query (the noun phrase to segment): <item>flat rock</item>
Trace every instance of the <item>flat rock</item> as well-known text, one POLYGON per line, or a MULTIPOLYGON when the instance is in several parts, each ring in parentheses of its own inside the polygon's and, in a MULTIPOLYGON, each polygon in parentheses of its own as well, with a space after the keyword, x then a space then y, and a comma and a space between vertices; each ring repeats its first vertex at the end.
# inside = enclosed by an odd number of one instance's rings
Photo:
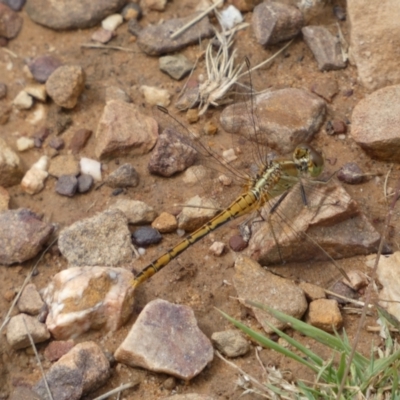
POLYGON ((34 22, 55 30, 82 29, 92 27, 99 23, 103 19, 109 15, 121 9, 125 4, 127 0, 102 0, 94 2, 90 0, 78 1, 80 0, 74 0, 67 2, 55 2, 51 0, 28 0, 25 7, 25 11, 34 22))
POLYGON ((112 188, 127 187, 136 187, 139 182, 139 176, 137 172, 131 164, 127 163, 119 167, 109 175, 105 181, 106 185, 112 188))
POLYGON ((302 14, 298 8, 278 2, 270 1, 259 4, 253 9, 252 24, 253 31, 258 42, 264 46, 271 45, 291 39, 299 34, 304 22, 302 14))
POLYGON ((66 339, 75 338, 91 329, 102 329, 106 331, 115 331, 125 323, 132 313, 133 301, 133 289, 130 283, 133 279, 132 273, 125 269, 95 266, 93 267, 75 267, 64 270, 55 275, 44 291, 43 297, 49 308, 49 313, 46 320, 46 326, 56 339, 66 339))
MULTIPOLYGON (((249 300, 269 306, 275 309, 297 318, 301 318, 307 309, 307 302, 303 291, 291 281, 280 277, 264 269, 255 261, 247 257, 239 256, 235 263, 235 274, 233 280, 234 285, 240 299, 249 300)), ((263 328, 268 333, 273 333, 272 329, 268 326, 267 322, 273 325, 279 329, 286 328, 285 324, 279 321, 267 313, 255 307, 251 307, 244 302, 245 306, 251 308, 256 318, 263 328)))
POLYGON ((73 155, 67 154, 69 155, 60 155, 51 159, 50 164, 48 171, 50 175, 58 178, 64 175, 69 175, 78 176, 80 172, 79 160, 73 155))
POLYGON ((0 213, 0 226, 8 228, 6 229, 0 229, 0 264, 10 265, 14 263, 21 263, 34 257, 40 252, 44 243, 46 243, 53 231, 53 226, 44 222, 34 213, 28 209, 21 208, 16 210, 8 210, 0 213))
POLYGON ((1 137, 0 139, 0 186, 9 187, 20 183, 23 173, 20 165, 20 161, 19 157, 7 144, 1 137))
POLYGON ((400 162, 400 138, 397 127, 400 123, 400 102, 398 101, 400 97, 400 85, 386 87, 378 90, 362 99, 353 109, 352 118, 352 128, 350 134, 357 144, 372 157, 387 162, 400 162))
POLYGON ((85 75, 83 70, 80 66, 72 65, 67 65, 57 68, 46 81, 46 91, 51 98, 58 106, 70 109, 74 108, 76 106, 79 96, 83 92, 85 84, 85 75))
POLYGON ((231 133, 237 133, 267 144, 274 149, 284 154, 291 152, 297 144, 309 142, 321 126, 324 120, 326 108, 324 100, 303 89, 287 88, 255 96, 253 105, 257 117, 253 118, 249 109, 250 105, 244 102, 231 105, 224 109, 220 117, 220 122, 224 130, 231 133))
POLYGON ((39 314, 43 307, 44 303, 41 297, 34 284, 30 283, 25 286, 17 303, 18 310, 22 313, 26 313, 30 315, 35 315, 39 314))
POLYGON ((400 46, 400 26, 398 22, 400 19, 400 3, 396 0, 384 0, 377 2, 368 2, 368 5, 362 0, 355 0, 347 3, 347 14, 350 28, 350 45, 349 54, 351 62, 356 65, 359 79, 364 86, 370 90, 375 90, 382 87, 400 83, 400 70, 398 67, 400 63, 400 54, 398 50, 400 46))
POLYGON ((330 299, 318 299, 313 301, 309 305, 309 309, 306 318, 306 322, 311 325, 323 330, 327 332, 334 332, 339 330, 343 325, 343 319, 340 312, 337 301, 330 299))
POLYGON ((23 19, 20 15, 4 4, 0 4, 0 37, 4 37, 8 39, 12 39, 17 36, 21 28, 23 23, 23 19))
POLYGON ((111 210, 119 210, 124 213, 127 219, 129 224, 142 224, 151 223, 156 218, 157 214, 154 209, 150 206, 143 202, 138 200, 123 199, 119 199, 108 208, 111 210))
POLYGON ((27 330, 28 330, 31 336, 34 343, 40 343, 45 341, 50 338, 50 334, 47 329, 45 324, 39 322, 37 318, 26 314, 19 314, 11 318, 7 326, 7 340, 10 346, 15 350, 25 348, 31 346, 27 330))
POLYGON ((118 100, 111 100, 106 104, 99 122, 96 133, 96 147, 95 151, 98 158, 105 158, 127 154, 132 155, 140 155, 148 153, 154 146, 158 137, 158 124, 153 118, 143 115, 137 106, 118 100))
POLYGON ((213 358, 213 349, 210 341, 199 329, 192 309, 187 306, 172 304, 159 298, 147 304, 137 319, 126 338, 114 354, 117 361, 134 367, 141 367, 156 372, 165 373, 187 381, 199 374, 213 358), (159 350, 162 343, 162 351, 159 350))
MULTIPOLYGON (((277 264, 292 261, 301 262, 309 260, 329 260, 327 254, 336 259, 375 252, 380 240, 380 235, 359 210, 357 205, 339 184, 332 181, 328 184, 306 183, 304 186, 308 207, 304 206, 298 186, 293 189, 280 204, 277 213, 272 213, 271 222, 274 229, 273 235, 270 224, 266 222, 253 225, 253 233, 246 254, 257 260, 264 265, 277 264), (316 242, 326 251, 322 251, 315 243, 316 242)), ((268 211, 274 202, 262 209, 263 218, 268 221, 268 211)))
POLYGON ((177 80, 181 80, 192 71, 193 67, 193 63, 192 63, 182 54, 176 54, 176 55, 160 57, 159 62, 159 66, 160 70, 166 73, 174 79, 177 80))
POLYGON ((138 35, 138 45, 141 50, 147 54, 153 56, 157 56, 177 51, 191 44, 197 43, 200 40, 214 36, 214 31, 212 26, 209 21, 208 17, 206 17, 174 39, 171 39, 171 34, 175 32, 192 20, 197 15, 191 15, 187 17, 171 19, 161 24, 149 26, 141 30, 138 35))
POLYGON ((214 332, 211 338, 212 342, 219 352, 227 356, 232 358, 241 356, 246 354, 250 350, 250 346, 248 341, 244 338, 242 334, 236 330, 226 330, 228 331, 214 332))
POLYGON ((148 166, 150 173, 166 177, 172 176, 174 173, 180 172, 193 165, 197 158, 197 152, 191 145, 186 138, 180 135, 172 129, 166 128, 159 137, 157 144, 151 156, 148 166))
POLYGON ((67 259, 70 266, 94 266, 99 265, 110 266, 114 266, 130 262, 132 258, 132 253, 129 228, 128 230, 126 217, 120 210, 108 210, 93 217, 84 219, 76 222, 61 231, 59 236, 58 245, 61 252, 67 259))
MULTIPOLYGON (((54 399, 61 400, 78 400, 92 391, 97 389, 106 383, 111 374, 109 362, 99 346, 93 342, 84 342, 77 345, 70 351, 53 364, 45 376, 47 382, 54 399)), ((41 379, 32 389, 44 399, 47 399, 47 391, 44 379, 41 379)))
POLYGON ((311 50, 317 62, 320 71, 325 71, 342 69, 346 67, 346 62, 344 61, 339 40, 330 33, 328 29, 322 26, 307 26, 302 29, 303 38, 304 40, 311 50))

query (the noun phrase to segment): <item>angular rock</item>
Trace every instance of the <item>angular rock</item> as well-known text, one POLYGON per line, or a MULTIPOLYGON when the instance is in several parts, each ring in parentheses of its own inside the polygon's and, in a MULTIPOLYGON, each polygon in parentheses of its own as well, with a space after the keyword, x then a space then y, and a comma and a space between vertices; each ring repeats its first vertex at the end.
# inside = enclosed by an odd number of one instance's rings
POLYGON ((49 343, 44 352, 44 357, 48 360, 52 362, 59 360, 59 359, 67 353, 73 348, 75 344, 72 340, 67 340, 69 341, 53 341, 49 343))
POLYGON ((53 137, 49 142, 49 146, 54 149, 58 151, 64 148, 65 144, 64 139, 61 139, 63 138, 56 136, 58 137, 53 137))
POLYGON ((216 242, 218 241, 212 243, 212 244, 209 248, 210 253, 217 257, 221 256, 224 252, 225 248, 225 244, 222 242, 216 242))
POLYGON ((305 282, 301 282, 298 286, 303 290, 305 294, 307 299, 310 301, 326 298, 323 288, 313 284, 305 282))
POLYGON ((346 63, 343 59, 339 40, 330 33, 328 29, 322 26, 307 26, 302 29, 303 39, 311 50, 317 62, 320 71, 325 71, 341 69, 346 67, 346 63))
POLYGON ((347 272, 348 277, 351 281, 347 281, 347 279, 344 279, 344 283, 351 287, 353 290, 358 291, 361 289, 365 288, 368 284, 368 280, 366 275, 360 271, 356 270, 351 270, 347 272))
POLYGON ((155 372, 165 373, 187 381, 199 374, 213 358, 213 350, 210 341, 199 329, 193 312, 188 306, 175 305, 160 299, 156 299, 147 304, 141 313, 124 341, 115 352, 116 361, 132 366, 145 368, 155 372), (160 343, 162 343, 162 351, 160 351, 160 343))
POLYGON ((191 15, 187 17, 171 19, 161 24, 149 26, 141 30, 138 36, 138 45, 141 50, 147 54, 153 56, 157 56, 172 52, 175 52, 191 44, 199 43, 197 41, 214 36, 214 30, 207 17, 204 18, 199 22, 188 29, 176 38, 171 40, 171 33, 175 32, 189 22, 192 21, 195 15, 191 15))
POLYGON ((20 183, 22 176, 22 170, 20 166, 20 160, 18 156, 7 144, 1 137, 0 140, 0 186, 9 187, 20 183))
POLYGON ((106 18, 102 20, 101 24, 103 29, 109 31, 113 31, 117 29, 123 22, 123 18, 121 14, 111 14, 106 17, 106 18))
POLYGON ((161 242, 162 238, 161 234, 155 229, 151 227, 146 226, 144 227, 140 227, 133 232, 132 235, 132 240, 134 244, 140 247, 147 247, 154 244, 161 242))
POLYGON ((183 208, 181 213, 178 216, 178 227, 183 230, 191 232, 200 227, 207 222, 218 213, 221 208, 219 206, 216 202, 206 198, 202 198, 197 195, 186 202, 187 206, 183 208))
POLYGON ((68 227, 61 230, 58 241, 58 245, 61 252, 67 259, 70 266, 94 266, 99 265, 110 266, 114 266, 130 262, 132 258, 132 253, 130 237, 130 233, 127 224, 127 219, 121 211, 117 210, 108 210, 93 217, 84 219, 76 222, 68 227))
POLYGON ((158 127, 157 123, 153 118, 143 115, 139 110, 137 106, 118 100, 112 100, 106 104, 97 128, 96 135, 96 156, 101 159, 107 157, 118 156, 126 154, 134 155, 145 154, 153 148, 158 138, 158 127))
POLYGON ((357 164, 353 162, 349 162, 349 163, 344 164, 338 172, 337 175, 338 180, 339 180, 348 184, 358 184, 363 182, 364 180, 365 174, 357 164))
POLYGON ((75 194, 78 188, 78 180, 75 175, 62 175, 58 178, 55 189, 58 194, 69 197, 73 197, 75 194))
POLYGON ((103 28, 100 28, 94 32, 91 37, 92 41, 97 42, 104 44, 109 42, 115 35, 116 34, 112 31, 107 30, 103 28))
POLYGON ((309 142, 322 125, 325 115, 326 108, 323 100, 307 91, 301 89, 288 88, 265 93, 255 97, 253 103, 254 119, 249 104, 239 103, 226 107, 221 114, 220 122, 224 130, 231 133, 238 133, 265 145, 266 144, 284 154, 291 152, 297 144, 309 142))
POLYGON ((92 267, 77 267, 64 270, 55 275, 44 291, 43 297, 49 308, 49 313, 46 320, 46 326, 56 339, 66 339, 75 338, 91 329, 110 331, 115 331, 123 325, 131 315, 134 300, 133 295, 133 288, 130 283, 133 279, 132 273, 122 268, 114 268, 96 266, 92 267))
POLYGON ((73 155, 60 155, 52 159, 48 170, 49 174, 53 176, 58 178, 64 175, 69 175, 78 176, 80 172, 80 168, 78 159, 73 155))
POLYGON ((0 36, 9 39, 15 38, 18 34, 23 24, 23 20, 21 16, 10 8, 4 4, 0 4, 0 36))
POLYGON ((304 22, 302 14, 298 8, 285 4, 272 1, 259 4, 253 9, 252 26, 257 41, 263 46, 271 45, 291 39, 298 34, 303 26, 304 22))
POLYGON ((190 73, 193 68, 193 64, 182 54, 178 54, 176 55, 160 57, 159 62, 159 66, 160 70, 166 73, 174 79, 176 80, 180 80, 190 73))
POLYGON ((144 85, 140 86, 140 91, 143 93, 146 103, 150 105, 151 106, 157 106, 168 107, 170 104, 170 97, 171 97, 169 93, 166 89, 162 89, 155 87, 144 85))
POLYGON ((94 179, 91 175, 85 174, 81 174, 78 178, 78 192, 81 193, 85 193, 89 191, 93 185, 94 181, 94 179))
MULTIPOLYGON (((132 103, 132 99, 129 96, 125 91, 117 86, 107 86, 105 96, 106 103, 112 100, 116 100, 123 101, 127 103, 132 103)), ((129 3, 132 4, 136 4, 134 3, 129 3)))
POLYGON ((106 185, 112 188, 116 188, 123 187, 121 188, 130 187, 136 187, 139 182, 139 176, 137 172, 131 164, 127 163, 119 167, 109 175, 105 181, 106 185))
POLYGON ((18 308, 21 313, 25 313, 31 315, 35 315, 39 314, 43 307, 44 303, 41 297, 34 284, 30 283, 31 284, 27 284, 22 292, 20 297, 17 303, 18 308))
POLYGON ((28 331, 31 336, 34 343, 40 343, 45 341, 50 338, 50 334, 47 329, 45 324, 39 322, 36 317, 30 316, 26 314, 19 314, 11 318, 7 326, 7 340, 9 344, 12 348, 16 350, 28 347, 31 345, 29 340, 28 331))
POLYGON ((210 171, 207 169, 202 165, 195 165, 186 169, 182 176, 182 179, 185 184, 190 186, 195 185, 200 185, 202 181, 210 177, 210 171))
POLYGON ((40 101, 45 102, 47 98, 47 94, 46 90, 45 85, 34 84, 30 84, 24 88, 25 92, 32 97, 40 101))
POLYGON ((51 55, 42 55, 37 57, 28 63, 28 67, 32 75, 37 82, 41 83, 45 83, 52 73, 58 68, 62 65, 62 62, 53 56, 51 55))
POLYGON ((0 229, 0 264, 10 265, 14 263, 21 263, 36 256, 42 248, 42 245, 46 242, 53 231, 53 226, 44 222, 34 213, 27 209, 20 208, 16 210, 10 210, 0 213, 0 226, 8 228, 6 229, 0 229))
POLYGON ((86 174, 91 176, 94 180, 99 182, 102 180, 101 171, 101 163, 96 160, 91 159, 84 157, 82 157, 80 161, 80 166, 81 174, 86 174))
MULTIPOLYGON (((62 400, 78 400, 92 391, 97 389, 106 383, 111 374, 109 362, 99 346, 93 342, 84 342, 76 345, 73 349, 58 360, 50 369, 46 374, 46 379, 53 397, 53 399, 62 400)), ((44 379, 41 379, 32 389, 44 399, 48 399, 47 391, 44 379)))
POLYGON ((172 129, 168 128, 167 127, 159 137, 157 144, 151 156, 148 166, 150 173, 166 177, 172 176, 174 173, 180 172, 193 165, 197 158, 197 153, 185 137, 181 136, 172 129))
POLYGON ((343 325, 343 319, 339 309, 338 304, 335 300, 327 299, 320 299, 312 301, 309 305, 309 308, 306 319, 306 322, 311 325, 323 330, 327 332, 334 332, 339 330, 343 325))
MULTIPOLYGON (((360 212, 357 205, 340 185, 332 181, 327 184, 305 183, 304 188, 308 206, 304 206, 298 185, 294 188, 279 205, 278 212, 271 215, 271 222, 274 232, 272 233, 270 224, 266 222, 253 225, 253 234, 246 254, 257 260, 264 265, 275 264, 292 261, 301 262, 309 260, 329 260, 327 254, 336 259, 375 252, 380 240, 380 235, 364 216, 360 212), (315 241, 320 247, 316 246, 315 241)), ((262 210, 263 219, 268 222, 268 212, 274 201, 262 210)))
POLYGON ((178 225, 177 220, 174 215, 170 214, 166 212, 162 212, 152 223, 152 227, 156 229, 161 233, 170 233, 174 231, 178 228, 178 225))
MULTIPOLYGON (((301 318, 307 309, 307 303, 303 291, 291 281, 277 276, 266 270, 253 260, 247 257, 239 256, 235 263, 235 274, 233 280, 234 285, 240 299, 249 300, 269 306, 275 309, 297 318, 301 318)), ((267 322, 280 329, 284 328, 286 325, 265 312, 257 308, 244 303, 245 306, 251 308, 256 318, 263 328, 268 333, 273 333, 272 329, 268 326, 267 322)))
POLYGON ((83 70, 80 66, 70 65, 62 66, 55 70, 46 81, 46 90, 48 94, 56 104, 67 109, 71 109, 75 107, 80 95, 84 89, 85 83, 85 75, 83 70))
POLYGON ((49 174, 48 174, 47 170, 48 168, 49 160, 48 156, 43 156, 35 163, 34 163, 24 176, 21 182, 21 188, 27 193, 31 195, 38 194, 44 187, 44 183, 49 174))
POLYGON ((153 208, 142 201, 126 199, 119 199, 108 208, 111 210, 119 210, 124 213, 127 219, 129 224, 142 224, 151 223, 156 218, 157 214, 153 208))
POLYGON ((236 330, 226 330, 228 331, 214 332, 211 338, 212 342, 219 352, 227 356, 233 358, 241 356, 246 354, 250 350, 250 346, 247 340, 236 330))
POLYGON ((400 26, 398 22, 400 19, 400 3, 396 0, 384 0, 377 2, 368 2, 368 5, 362 0, 355 0, 347 3, 347 12, 350 29, 350 45, 349 54, 352 64, 356 65, 359 79, 363 86, 370 90, 374 90, 386 86, 400 83, 400 70, 398 67, 400 63, 400 55, 398 51, 400 44, 400 26))
POLYGON ((25 90, 21 90, 14 99, 13 101, 13 105, 20 110, 26 110, 31 108, 33 104, 33 99, 25 90))
POLYGON ((330 103, 336 94, 338 93, 339 89, 337 81, 331 77, 322 77, 317 81, 313 83, 310 89, 311 91, 321 97, 325 100, 330 103))
POLYGON ((99 23, 103 19, 109 15, 121 9, 127 0, 104 0, 96 1, 86 0, 82 1, 76 0, 69 1, 66 3, 55 3, 51 0, 29 0, 26 5, 25 10, 31 19, 35 22, 55 30, 82 29, 92 27, 99 23))
POLYGON ((365 152, 372 157, 387 162, 400 162, 400 139, 397 127, 400 123, 400 103, 398 100, 400 97, 400 85, 390 86, 378 90, 362 99, 353 109, 352 118, 352 127, 350 135, 365 152))
POLYGON ((92 131, 88 129, 82 128, 83 129, 78 129, 74 134, 69 145, 69 148, 72 152, 72 154, 78 154, 85 146, 87 142, 92 134, 92 131))

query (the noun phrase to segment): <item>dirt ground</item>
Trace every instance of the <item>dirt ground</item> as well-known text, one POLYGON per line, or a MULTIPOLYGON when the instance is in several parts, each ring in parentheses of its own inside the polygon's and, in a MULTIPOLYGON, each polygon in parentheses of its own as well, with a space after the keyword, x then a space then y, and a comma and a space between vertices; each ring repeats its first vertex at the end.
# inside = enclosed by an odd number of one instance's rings
MULTIPOLYGON (((73 125, 62 136, 67 144, 78 127, 95 130, 105 103, 105 88, 112 85, 122 88, 145 113, 152 114, 138 89, 143 84, 167 89, 173 96, 174 102, 183 83, 174 81, 159 70, 157 57, 149 57, 140 51, 125 24, 118 28, 117 36, 109 45, 131 48, 134 52, 82 48, 81 44, 89 42, 91 35, 97 28, 67 32, 56 32, 33 23, 22 10, 24 21, 23 29, 17 38, 9 43, 8 47, 18 58, 12 58, 0 47, 1 80, 8 84, 8 99, 13 99, 26 83, 23 67, 28 59, 42 54, 51 53, 67 64, 82 65, 87 77, 87 85, 76 107, 67 113, 73 118, 73 125), (2 68, 12 61, 12 69, 2 68)), ((101 331, 86 333, 75 342, 93 340, 112 354, 125 337, 141 309, 151 300, 158 297, 176 303, 188 305, 193 308, 201 329, 209 338, 213 332, 232 328, 214 309, 219 308, 254 327, 259 327, 253 317, 231 297, 236 296, 232 283, 234 254, 230 250, 218 259, 211 255, 208 249, 213 240, 227 242, 232 234, 236 232, 238 223, 234 222, 223 227, 191 248, 156 276, 137 290, 135 310, 130 321, 116 333, 108 334, 101 331)), ((328 119, 334 116, 351 121, 352 108, 368 93, 358 84, 356 67, 350 65, 345 69, 321 74, 310 51, 300 38, 293 43, 284 56, 280 56, 271 64, 253 73, 252 77, 255 89, 295 87, 308 89, 324 75, 338 81, 339 92, 328 106, 328 119), (350 97, 343 95, 350 90, 354 92, 350 97)), ((35 196, 24 194, 18 185, 9 189, 11 200, 10 208, 26 207, 43 216, 45 220, 58 224, 58 231, 73 222, 105 210, 115 199, 111 194, 112 190, 106 186, 72 198, 63 197, 55 193, 55 178, 48 178, 44 190, 35 196)), ((151 176, 146 168, 150 155, 121 158, 103 164, 105 175, 127 161, 132 163, 140 175, 139 187, 129 189, 119 196, 143 201, 154 207, 157 212, 177 210, 175 204, 184 204, 193 194, 205 192, 208 186, 176 191, 176 187, 182 187, 181 175, 165 178, 151 176)), ((236 387, 238 373, 216 357, 211 365, 189 383, 178 381, 174 390, 178 393, 198 393, 211 395, 218 399, 237 399, 243 392, 236 387)), ((3 399, 17 385, 30 385, 40 379, 40 373, 31 349, 13 351, 2 337, 1 341, 0 392, 3 399)), ((162 385, 168 376, 118 365, 112 369, 112 377, 106 385, 85 399, 91 399, 121 384, 137 379, 141 382, 136 388, 124 391, 124 399, 159 399, 172 393, 162 385)), ((323 151, 330 171, 334 171, 347 162, 355 160, 364 171, 387 171, 388 165, 371 160, 347 135, 345 139, 327 135, 322 127, 313 144, 323 151)), ((308 263, 276 267, 280 274, 299 281, 303 280, 323 286, 336 275, 330 263, 308 263)), ((235 46, 238 50, 238 61, 246 55, 254 66, 272 55, 280 46, 264 50, 256 42, 250 28, 237 33, 235 46)), ((364 184, 346 188, 370 215, 382 205, 382 182, 372 179, 364 184)), ((30 110, 13 114, 7 124, 0 127, 0 136, 13 146, 19 135, 32 135, 36 129, 25 120, 30 110)), ((186 0, 168 3, 166 12, 149 12, 140 22, 142 26, 178 16, 186 16, 193 12, 197 1, 186 0)), ((52 276, 67 266, 64 258, 56 254, 46 254, 38 267, 38 274, 31 279, 39 289, 44 288, 52 276)), ((20 265, 0 268, 0 276, 2 292, 19 288, 36 259, 20 265)), ((290 371, 297 378, 312 380, 312 376, 303 368, 269 350, 261 350, 260 355, 263 362, 290 371)), ((141 259, 134 261, 133 270, 138 271, 179 240, 177 234, 166 234, 160 245, 149 248, 141 259)), ((238 366, 257 378, 262 380, 262 371, 253 348, 247 356, 234 360, 238 366)), ((327 7, 313 23, 332 26, 336 23, 331 7, 336 4, 345 7, 345 1, 337 1, 327 7)), ((371 343, 380 344, 378 335, 364 331, 358 348, 362 352, 369 355, 371 343)), ((19 154, 25 170, 43 154, 43 149, 33 149, 19 154)), ((344 268, 354 268, 369 272, 364 264, 365 256, 340 261, 344 268)), ((344 314, 346 332, 352 339, 360 316, 344 314)), ((213 194, 225 206, 229 190, 240 194, 240 188, 234 187, 217 189, 213 194)), ((80 155, 94 159, 95 136, 93 135, 80 155)), ((212 108, 198 123, 198 127, 208 120, 218 122, 220 110, 212 108)), ((198 45, 188 47, 181 52, 193 62, 201 50, 198 45)), ((331 357, 324 348, 301 338, 324 358, 331 357)), ((3 319, 11 303, 0 295, 0 314, 3 319)), ((213 140, 223 143, 227 136, 221 130, 213 140)), ((344 35, 348 35, 347 23, 340 22, 344 35)), ((196 73, 204 71, 204 62, 200 62, 196 73)), ((38 345, 39 354, 43 354, 46 344, 38 345)), ((256 399, 256 395, 245 395, 242 399, 256 399)), ((375 318, 370 318, 366 325, 375 325, 375 318)), ((45 369, 50 368, 50 363, 43 360, 45 369)), ((381 221, 376 217, 377 227, 381 229, 381 221)), ((53 105, 49 100, 45 107, 50 109, 53 105)), ((251 18, 250 12, 245 17, 248 22, 251 18)))

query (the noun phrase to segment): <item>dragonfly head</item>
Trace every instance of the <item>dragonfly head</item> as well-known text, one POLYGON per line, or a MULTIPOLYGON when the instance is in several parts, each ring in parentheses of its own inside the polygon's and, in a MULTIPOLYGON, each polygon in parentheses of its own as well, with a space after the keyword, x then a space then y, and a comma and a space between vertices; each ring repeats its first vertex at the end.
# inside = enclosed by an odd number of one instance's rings
POLYGON ((301 172, 306 173, 312 177, 318 177, 322 173, 324 165, 324 161, 323 156, 310 145, 308 144, 300 144, 295 148, 293 155, 293 159, 297 167, 301 172))

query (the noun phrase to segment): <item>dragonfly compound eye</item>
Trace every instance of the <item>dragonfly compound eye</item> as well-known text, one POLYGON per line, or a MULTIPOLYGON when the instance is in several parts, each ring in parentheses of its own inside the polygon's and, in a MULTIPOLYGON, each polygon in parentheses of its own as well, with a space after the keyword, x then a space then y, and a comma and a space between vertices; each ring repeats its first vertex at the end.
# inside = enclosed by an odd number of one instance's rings
POLYGON ((311 177, 318 177, 322 173, 324 165, 324 159, 321 153, 314 149, 311 145, 307 144, 301 144, 296 147, 294 154, 294 160, 296 164, 300 165, 301 170, 308 173, 311 177))

